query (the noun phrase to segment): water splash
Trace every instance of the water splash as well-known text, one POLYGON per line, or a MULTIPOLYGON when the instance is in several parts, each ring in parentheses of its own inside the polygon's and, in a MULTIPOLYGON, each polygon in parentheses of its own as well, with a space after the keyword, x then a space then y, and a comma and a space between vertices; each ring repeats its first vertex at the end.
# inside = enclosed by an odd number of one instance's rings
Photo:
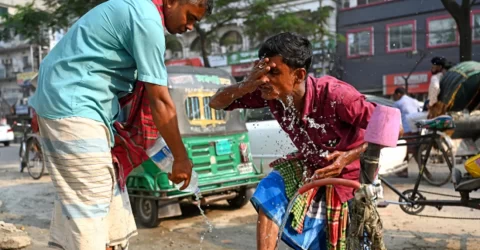
POLYGON ((201 203, 200 201, 201 197, 201 193, 198 191, 193 195, 195 195, 197 203, 197 206, 207 226, 207 231, 202 233, 202 234, 200 237, 200 244, 203 243, 206 233, 212 233, 213 231, 213 226, 206 215, 205 215, 204 211, 201 207, 201 203))

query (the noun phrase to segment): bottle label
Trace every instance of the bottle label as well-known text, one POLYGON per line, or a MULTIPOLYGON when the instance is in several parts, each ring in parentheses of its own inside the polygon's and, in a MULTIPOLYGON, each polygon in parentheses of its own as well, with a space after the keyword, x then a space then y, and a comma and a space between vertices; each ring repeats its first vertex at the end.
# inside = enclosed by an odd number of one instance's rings
POLYGON ((151 159, 155 162, 159 163, 167 159, 172 157, 172 154, 168 147, 164 146, 161 150, 151 157, 151 159))

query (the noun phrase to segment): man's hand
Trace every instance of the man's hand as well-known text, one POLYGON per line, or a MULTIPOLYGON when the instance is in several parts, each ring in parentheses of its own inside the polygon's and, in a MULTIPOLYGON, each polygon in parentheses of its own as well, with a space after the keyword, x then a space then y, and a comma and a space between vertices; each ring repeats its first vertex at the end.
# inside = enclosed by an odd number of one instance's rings
POLYGON ((214 109, 218 110, 226 108, 236 100, 246 95, 255 91, 260 85, 265 84, 269 82, 267 75, 271 68, 276 67, 275 63, 271 63, 269 58, 265 58, 259 61, 256 61, 252 70, 245 80, 239 83, 224 87, 220 88, 217 92, 211 99, 209 103, 209 106, 214 109))
POLYGON ((243 84, 244 88, 246 88, 249 93, 254 92, 260 85, 265 84, 269 82, 269 80, 267 76, 268 72, 274 67, 276 67, 276 63, 270 63, 270 59, 268 58, 263 58, 265 59, 255 61, 254 66, 252 70, 246 78, 241 84, 243 84))
POLYGON ((189 161, 187 153, 180 134, 175 106, 168 92, 168 88, 165 86, 161 86, 153 84, 145 83, 145 85, 149 100, 152 113, 153 119, 158 130, 172 152, 174 159, 171 176, 169 174, 169 179, 176 184, 180 183, 185 180, 185 182, 181 190, 185 189, 189 185, 192 169, 192 163, 189 161))
POLYGON ((172 168, 172 173, 168 173, 168 177, 173 183, 178 184, 182 182, 184 182, 182 188, 181 186, 180 190, 187 188, 190 182, 193 164, 192 163, 189 159, 184 159, 186 160, 174 160, 174 162, 172 168))
POLYGON ((325 159, 329 161, 334 161, 332 164, 324 168, 316 170, 314 175, 313 175, 312 179, 315 180, 334 177, 338 176, 342 172, 343 168, 347 165, 346 152, 334 151, 334 152, 328 155, 325 159))
POLYGON ((350 164, 356 160, 359 159, 361 154, 367 149, 368 143, 363 143, 363 144, 353 149, 346 152, 336 151, 328 155, 325 159, 329 161, 334 161, 332 164, 324 168, 315 171, 315 173, 312 177, 313 180, 320 179, 335 177, 341 174, 344 167, 350 164))

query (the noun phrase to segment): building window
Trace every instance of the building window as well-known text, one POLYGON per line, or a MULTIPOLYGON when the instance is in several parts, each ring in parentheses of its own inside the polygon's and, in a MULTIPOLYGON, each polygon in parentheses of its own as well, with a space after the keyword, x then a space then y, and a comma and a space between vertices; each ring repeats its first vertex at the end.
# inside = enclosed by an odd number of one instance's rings
POLYGON ((187 115, 189 119, 189 120, 193 120, 200 119, 200 114, 201 116, 200 109, 200 105, 199 98, 197 97, 188 97, 186 101, 186 105, 185 106, 187 115))
POLYGON ((369 56, 373 55, 373 26, 368 28, 359 29, 355 30, 347 31, 347 54, 348 58, 351 58, 365 56, 369 56))
POLYGON ((358 7, 375 4, 391 1, 393 0, 342 0, 341 5, 341 7, 345 9, 358 7))
POLYGON ((472 37, 473 41, 478 42, 480 42, 480 10, 473 10, 471 14, 471 18, 472 24, 471 23, 472 31, 472 37))
POLYGON ((434 48, 457 45, 459 40, 457 29, 455 21, 450 15, 446 16, 434 17, 427 19, 427 48, 434 48))
POLYGON ((416 20, 411 20, 413 21, 409 21, 398 23, 389 24, 386 26, 387 38, 387 52, 401 52, 412 51, 416 50, 416 20))

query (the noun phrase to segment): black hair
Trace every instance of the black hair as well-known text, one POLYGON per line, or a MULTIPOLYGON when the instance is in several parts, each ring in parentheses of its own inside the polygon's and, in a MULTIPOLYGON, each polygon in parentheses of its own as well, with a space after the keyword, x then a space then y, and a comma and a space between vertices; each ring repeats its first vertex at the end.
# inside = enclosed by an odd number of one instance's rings
POLYGON ((214 6, 214 0, 186 0, 185 2, 192 4, 199 4, 205 7, 206 11, 205 12, 205 16, 208 16, 212 14, 214 6))
POLYGON ((311 66, 312 60, 312 45, 308 39, 294 33, 288 32, 284 32, 271 37, 264 42, 261 46, 258 53, 259 58, 268 57, 281 56, 284 63, 290 67, 295 69, 300 68, 304 68, 307 72, 311 66))
POLYGON ((399 87, 395 89, 394 94, 396 94, 405 95, 406 91, 405 92, 405 88, 401 87, 399 87))
POLYGON ((206 9, 205 16, 208 16, 212 14, 214 6, 214 0, 205 0, 205 7, 206 9))
POLYGON ((433 59, 432 57, 431 63, 434 65, 438 65, 443 67, 444 69, 446 64, 446 59, 443 57, 434 57, 433 59))

